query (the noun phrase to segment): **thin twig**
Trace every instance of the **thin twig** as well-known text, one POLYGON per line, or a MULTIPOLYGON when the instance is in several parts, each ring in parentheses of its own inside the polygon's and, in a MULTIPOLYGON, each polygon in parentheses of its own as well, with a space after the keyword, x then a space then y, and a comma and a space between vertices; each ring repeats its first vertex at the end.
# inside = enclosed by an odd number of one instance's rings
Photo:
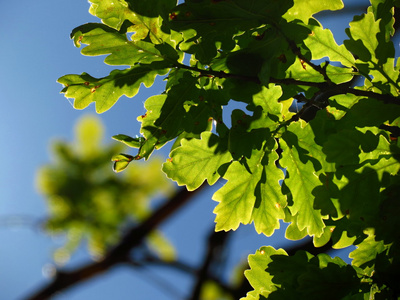
MULTIPOLYGON (((188 264, 181 261, 176 260, 172 261, 165 261, 153 256, 148 255, 140 263, 136 262, 132 262, 132 265, 140 265, 144 263, 149 264, 158 265, 156 266, 171 268, 175 270, 180 271, 189 275, 198 277, 201 271, 205 264, 203 263, 201 268, 199 270, 192 266, 188 264)), ((232 296, 236 296, 236 289, 235 287, 224 282, 215 274, 211 272, 208 272, 207 277, 208 280, 212 281, 216 284, 227 293, 231 294, 232 296)), ((213 264, 216 262, 214 260, 213 264)))
POLYGON ((156 285, 167 293, 170 294, 173 299, 182 299, 184 298, 180 291, 172 284, 165 279, 160 276, 156 273, 151 271, 147 266, 141 263, 137 263, 133 261, 129 262, 126 263, 131 266, 132 266, 133 269, 139 271, 141 275, 141 276, 138 277, 147 282, 150 282, 155 285, 156 285))
POLYGON ((58 271, 53 282, 26 298, 28 300, 41 300, 48 299, 57 292, 64 290, 73 285, 81 283, 106 271, 118 264, 129 261, 129 254, 132 248, 139 246, 147 235, 165 220, 191 199, 195 193, 199 192, 206 185, 204 184, 199 188, 192 192, 183 189, 177 193, 168 201, 154 212, 149 218, 131 230, 121 241, 117 246, 109 251, 103 260, 88 264, 72 271, 58 271))
POLYGON ((190 300, 199 300, 202 288, 205 282, 209 279, 209 275, 211 266, 215 266, 215 262, 220 258, 223 249, 226 245, 227 238, 229 232, 222 231, 218 232, 214 232, 214 227, 208 239, 207 250, 206 255, 203 261, 203 263, 199 271, 197 276, 197 280, 191 295, 190 300))
MULTIPOLYGON (((329 91, 330 96, 338 95, 343 94, 352 94, 358 96, 362 96, 376 99, 376 100, 384 102, 386 104, 391 104, 400 105, 400 98, 387 94, 380 94, 372 91, 368 91, 360 90, 353 88, 347 86, 346 83, 342 84, 336 84, 328 82, 311 82, 299 80, 288 78, 279 79, 271 77, 269 78, 269 82, 282 85, 293 85, 315 87, 320 89, 324 91, 329 91)), ((206 70, 181 64, 176 67, 189 70, 200 73, 203 76, 207 76, 207 75, 220 78, 232 78, 262 84, 259 78, 255 76, 245 76, 236 74, 228 73, 221 71, 206 70)), ((321 68, 323 73, 323 68, 321 68)))

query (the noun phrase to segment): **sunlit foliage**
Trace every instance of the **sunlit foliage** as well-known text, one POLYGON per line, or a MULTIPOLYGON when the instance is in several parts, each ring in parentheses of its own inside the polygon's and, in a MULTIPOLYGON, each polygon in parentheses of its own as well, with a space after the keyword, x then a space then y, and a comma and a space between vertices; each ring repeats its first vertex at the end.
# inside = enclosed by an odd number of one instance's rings
MULTIPOLYGON (((123 169, 130 162, 149 157, 153 151, 173 140, 170 156, 161 167, 168 177, 194 191, 205 181, 212 185, 221 177, 228 181, 214 195, 217 230, 235 230, 242 224, 254 223, 257 232, 270 236, 279 226, 279 219, 290 223, 285 236, 290 239, 300 239, 308 235, 313 237, 315 246, 322 246, 330 240, 335 248, 357 245, 352 253, 353 263, 348 265, 338 258, 333 259, 324 254, 316 256, 304 252, 288 257, 285 251, 264 246, 248 259, 251 269, 245 273, 254 290, 245 299, 393 299, 399 297, 400 275, 399 196, 400 184, 399 175, 400 67, 391 38, 395 35, 393 11, 400 1, 373 0, 365 14, 355 17, 346 30, 347 37, 343 45, 338 45, 331 31, 325 28, 312 16, 323 10, 339 10, 343 8, 342 0, 188 0, 178 5, 175 1, 156 0, 148 1, 93 1, 90 12, 104 22, 86 24, 74 29, 71 36, 84 55, 106 55, 105 64, 129 67, 124 70, 115 70, 103 78, 95 78, 87 74, 63 76, 59 79, 66 97, 73 98, 75 108, 82 109, 94 102, 98 113, 102 113, 112 107, 122 95, 132 97, 141 91, 141 85, 150 86, 157 75, 166 75, 166 86, 163 94, 151 96, 145 103, 146 114, 137 117, 141 124, 141 138, 114 137, 139 150, 134 155, 115 158, 124 162, 123 169), (224 107, 235 102, 247 103, 247 110, 234 110, 228 120, 223 114, 224 107), (292 103, 302 107, 298 112, 290 108, 292 103)), ((59 147, 59 152, 68 158, 68 150, 59 147)), ((102 151, 101 155, 111 155, 110 151, 102 151)), ((117 211, 106 217, 112 220, 117 211)))

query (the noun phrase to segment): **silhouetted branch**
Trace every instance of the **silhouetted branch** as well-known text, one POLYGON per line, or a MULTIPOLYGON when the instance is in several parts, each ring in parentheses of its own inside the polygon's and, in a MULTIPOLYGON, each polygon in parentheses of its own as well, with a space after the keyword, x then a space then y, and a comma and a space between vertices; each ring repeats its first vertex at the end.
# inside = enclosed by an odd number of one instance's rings
POLYGON ((332 250, 332 240, 329 240, 328 243, 320 247, 315 247, 312 239, 306 239, 306 241, 302 242, 291 247, 287 249, 285 249, 288 255, 290 256, 294 255, 297 251, 301 250, 306 251, 315 256, 322 253, 326 253, 327 251, 332 250))
POLYGON ((209 278, 209 273, 211 269, 211 266, 215 267, 214 264, 221 256, 223 249, 226 244, 226 242, 229 232, 221 231, 215 233, 214 228, 210 235, 208 239, 207 252, 202 265, 197 275, 197 280, 191 295, 190 300, 196 300, 200 299, 201 290, 204 284, 209 278))
POLYGON ((127 262, 127 264, 136 270, 137 269, 140 273, 140 278, 147 282, 152 282, 152 284, 156 285, 167 293, 170 294, 173 299, 183 299, 183 296, 182 296, 180 291, 169 282, 154 272, 147 268, 146 269, 147 265, 140 262, 138 263, 134 261, 130 261, 132 262, 127 262))
POLYGON ((147 219, 127 233, 120 243, 106 254, 105 258, 99 262, 91 263, 72 271, 58 271, 53 282, 38 291, 25 299, 29 300, 42 300, 47 299, 54 294, 71 286, 82 282, 100 274, 108 270, 112 267, 120 263, 129 262, 129 253, 131 249, 140 245, 148 234, 169 217, 192 198, 194 194, 202 190, 203 185, 195 191, 190 192, 185 189, 181 190, 168 201, 159 208, 147 219))
MULTIPOLYGON (((149 255, 139 261, 132 261, 131 264, 134 267, 139 267, 150 264, 162 267, 164 267, 176 270, 198 278, 201 277, 202 270, 205 268, 204 266, 209 263, 207 262, 208 255, 206 255, 205 260, 199 269, 195 268, 195 267, 183 262, 178 260, 170 261, 166 261, 154 256, 149 255)), ((237 288, 224 282, 215 274, 208 272, 206 279, 211 281, 218 285, 222 289, 227 293, 231 294, 234 298, 237 293, 237 288)), ((217 262, 215 259, 211 262, 212 266, 209 264, 209 272, 217 262)))

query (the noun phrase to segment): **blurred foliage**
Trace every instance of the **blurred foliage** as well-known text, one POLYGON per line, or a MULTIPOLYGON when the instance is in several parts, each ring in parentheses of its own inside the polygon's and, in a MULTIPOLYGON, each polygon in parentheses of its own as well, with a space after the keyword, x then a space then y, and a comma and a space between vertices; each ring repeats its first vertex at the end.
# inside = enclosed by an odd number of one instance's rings
MULTIPOLYGON (((54 159, 52 163, 42 167, 38 172, 37 185, 40 192, 46 199, 49 210, 49 215, 45 225, 46 231, 54 235, 65 234, 66 242, 63 247, 55 251, 55 261, 61 264, 66 262, 71 254, 83 241, 87 240, 89 251, 94 258, 100 258, 108 247, 117 243, 125 229, 141 221, 152 212, 152 199, 157 197, 171 195, 173 187, 160 170, 161 161, 156 157, 144 165, 138 162, 134 168, 130 168, 122 174, 117 174, 112 171, 110 157, 125 149, 120 143, 108 145, 102 144, 104 129, 100 120, 94 116, 85 116, 77 124, 75 128, 75 141, 71 143, 63 141, 57 141, 52 144, 54 159)), ((156 251, 164 259, 173 259, 175 254, 173 246, 157 231, 149 236, 147 243, 150 248, 156 251)))
POLYGON ((203 284, 203 285, 201 294, 200 299, 214 300, 233 300, 233 299, 230 294, 225 291, 222 287, 215 282, 213 281, 208 281, 203 284))

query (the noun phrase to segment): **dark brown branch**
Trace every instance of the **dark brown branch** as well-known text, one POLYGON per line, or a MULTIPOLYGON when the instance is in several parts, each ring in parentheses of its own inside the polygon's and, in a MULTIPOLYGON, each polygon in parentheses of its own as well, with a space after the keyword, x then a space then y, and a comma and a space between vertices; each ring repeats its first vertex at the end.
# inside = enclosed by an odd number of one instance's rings
POLYGON ((197 269, 190 265, 181 261, 176 260, 170 261, 166 261, 154 256, 148 255, 140 262, 135 261, 131 261, 133 265, 138 265, 140 266, 145 263, 145 264, 149 264, 163 267, 172 268, 172 269, 180 271, 189 275, 196 275, 198 271, 197 270, 197 269))
POLYGON ((329 61, 328 60, 325 64, 323 68, 319 65, 314 64, 311 60, 307 59, 301 52, 300 48, 296 45, 294 41, 292 41, 289 39, 283 34, 285 37, 288 43, 291 50, 300 60, 303 66, 303 63, 306 63, 323 76, 326 84, 330 85, 334 85, 334 84, 331 80, 327 74, 326 69, 329 63, 329 61))
POLYGON ((277 79, 271 78, 270 82, 278 84, 291 85, 301 85, 305 86, 316 87, 324 91, 324 95, 326 95, 329 97, 336 95, 347 94, 352 94, 358 96, 362 96, 376 99, 385 103, 386 104, 391 104, 400 105, 400 98, 391 95, 385 94, 380 94, 372 91, 368 91, 360 90, 353 88, 349 87, 347 83, 341 84, 336 84, 332 86, 328 85, 324 82, 309 82, 301 81, 293 79, 277 79))
POLYGON ((198 69, 200 68, 185 65, 183 64, 177 63, 174 65, 178 68, 189 70, 195 72, 200 73, 201 76, 205 76, 223 78, 231 78, 238 79, 251 82, 256 82, 254 83, 260 84, 261 82, 259 78, 255 76, 249 76, 241 75, 237 74, 227 73, 223 71, 214 71, 210 69, 198 69))
MULTIPOLYGON (((352 94, 358 96, 363 96, 376 99, 385 103, 386 104, 391 104, 400 105, 400 98, 391 95, 385 94, 380 94, 372 91, 368 91, 360 90, 353 88, 349 87, 346 83, 342 84, 336 84, 329 82, 311 82, 293 79, 291 78, 278 79, 274 78, 269 78, 269 82, 282 85, 293 85, 314 87, 318 88, 322 90, 329 90, 330 97, 331 96, 343 94, 352 94)), ((249 76, 245 76, 236 74, 228 73, 221 71, 206 70, 181 64, 178 64, 176 67, 185 69, 200 73, 200 75, 205 76, 211 76, 221 78, 233 78, 258 83, 256 84, 261 84, 259 77, 249 76)), ((323 73, 325 69, 321 68, 321 72, 323 73)))
POLYGON ((340 87, 335 95, 342 94, 348 94, 346 93, 352 94, 358 96, 362 96, 376 99, 377 100, 384 102, 386 104, 391 104, 400 105, 400 98, 395 97, 391 95, 385 94, 380 94, 370 91, 358 90, 353 88, 347 87, 340 87))
MULTIPOLYGON (((176 260, 174 261, 165 261, 158 258, 154 256, 149 255, 140 261, 141 262, 136 261, 132 261, 130 264, 134 267, 140 267, 146 265, 153 265, 173 269, 184 273, 191 276, 198 276, 201 271, 190 265, 181 261, 176 260)), ((218 285, 222 289, 226 292, 230 294, 236 299, 237 292, 235 287, 224 282, 217 276, 211 272, 208 272, 207 277, 208 280, 212 281, 218 285)), ((247 292, 251 289, 248 289, 244 292, 247 292)), ((202 268, 205 267, 203 263, 202 268)), ((214 260, 213 264, 216 262, 214 260)))
POLYGON ((204 184, 194 192, 189 192, 185 189, 181 190, 168 201, 159 208, 146 220, 131 230, 121 241, 117 246, 109 251, 103 260, 94 263, 90 263, 73 271, 59 271, 56 276, 53 282, 43 288, 31 296, 26 298, 28 300, 42 300, 47 299, 56 293, 65 289, 71 286, 82 282, 100 274, 108 270, 115 265, 129 261, 129 254, 132 248, 139 246, 147 235, 165 220, 178 210, 182 206, 186 203, 193 197, 194 193, 200 191, 204 184))
POLYGON ((190 300, 199 300, 200 298, 201 290, 204 284, 209 278, 210 269, 220 257, 223 249, 226 244, 227 239, 229 232, 222 231, 218 232, 215 232, 213 227, 213 230, 210 235, 208 239, 207 250, 206 255, 204 259, 203 264, 200 269, 197 276, 197 280, 192 293, 190 300))
POLYGON ((331 240, 326 244, 321 247, 315 247, 312 239, 308 238, 304 240, 306 241, 300 242, 292 247, 286 249, 287 254, 290 256, 294 255, 298 250, 306 251, 310 253, 315 256, 319 254, 328 252, 328 251, 332 250, 332 242, 331 240))
POLYGON ((150 281, 153 284, 158 286, 158 288, 164 290, 164 292, 170 294, 170 296, 174 299, 183 299, 183 296, 182 296, 180 291, 173 285, 165 279, 160 276, 156 273, 145 267, 147 267, 148 266, 142 263, 137 263, 133 261, 129 262, 126 264, 132 267, 132 269, 139 271, 141 275, 139 278, 146 282, 150 281))

